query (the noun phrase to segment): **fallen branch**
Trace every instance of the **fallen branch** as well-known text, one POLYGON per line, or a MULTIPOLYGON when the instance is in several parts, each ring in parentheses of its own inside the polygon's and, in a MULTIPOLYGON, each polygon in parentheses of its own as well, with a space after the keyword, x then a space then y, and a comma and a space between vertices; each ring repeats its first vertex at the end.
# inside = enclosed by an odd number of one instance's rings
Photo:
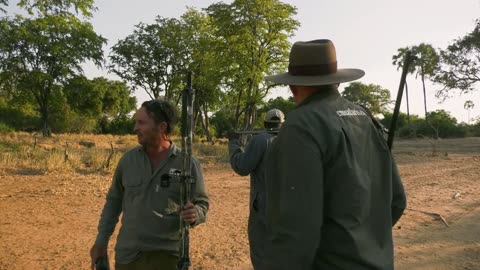
POLYGON ((439 218, 448 228, 449 226, 449 225, 446 220, 442 215, 437 213, 424 211, 420 210, 412 209, 413 208, 408 208, 405 210, 415 211, 413 212, 418 212, 432 216, 436 218, 439 218))

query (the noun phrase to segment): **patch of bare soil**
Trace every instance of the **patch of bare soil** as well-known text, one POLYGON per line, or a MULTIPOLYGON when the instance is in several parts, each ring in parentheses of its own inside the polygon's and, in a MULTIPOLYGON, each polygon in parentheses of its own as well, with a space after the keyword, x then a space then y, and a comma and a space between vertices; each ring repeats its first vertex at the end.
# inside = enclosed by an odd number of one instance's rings
MULTIPOLYGON (((408 196, 408 210, 394 229, 396 256, 396 269, 454 270, 480 269, 480 153, 463 153, 468 147, 461 146, 462 153, 432 156, 427 143, 424 153, 414 147, 410 150, 404 150, 398 145, 397 158, 408 196), (447 222, 448 226, 441 220, 440 215, 447 222)), ((88 253, 96 234, 96 227, 111 175, 83 174, 40 175, 30 172, 4 170, 0 178, 0 270, 25 269, 89 269, 90 265, 88 253)), ((246 231, 248 209, 249 177, 239 177, 225 164, 207 164, 204 169, 205 179, 211 199, 211 207, 207 222, 191 231, 191 245, 192 269, 212 270, 219 269, 250 269, 246 231)), ((113 265, 113 251, 116 235, 116 231, 109 246, 110 261, 113 265)))

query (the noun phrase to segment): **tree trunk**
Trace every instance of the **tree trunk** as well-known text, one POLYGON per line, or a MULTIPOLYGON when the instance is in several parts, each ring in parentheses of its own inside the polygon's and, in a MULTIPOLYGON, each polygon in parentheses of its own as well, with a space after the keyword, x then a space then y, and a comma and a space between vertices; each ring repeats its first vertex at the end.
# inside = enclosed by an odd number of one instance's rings
POLYGON ((407 125, 410 125, 410 119, 409 102, 408 85, 406 81, 405 82, 405 86, 406 98, 407 114, 407 125))
POLYGON ((422 74, 421 76, 423 88, 424 102, 425 118, 427 121, 427 105, 426 94, 426 90, 424 76, 423 72, 422 70, 422 74))
POLYGON ((207 141, 210 142, 212 142, 212 137, 209 128, 209 119, 208 114, 207 103, 204 103, 204 107, 203 112, 204 112, 205 128, 205 132, 207 137, 207 141))
POLYGON ((41 109, 40 108, 41 113, 42 129, 42 133, 43 137, 50 137, 51 135, 50 128, 49 130, 48 123, 48 108, 45 106, 47 105, 43 105, 41 109))
POLYGON ((235 120, 233 128, 236 129, 237 129, 239 124, 239 120, 241 115, 240 107, 241 99, 243 92, 243 87, 239 92, 236 104, 235 113, 235 120))
POLYGON ((439 139, 439 133, 438 128, 435 128, 430 122, 428 118, 427 103, 426 95, 425 78, 423 71, 423 67, 421 67, 421 76, 423 88, 424 100, 425 118, 425 120, 430 127, 435 131, 435 139, 439 139))
POLYGON ((210 132, 209 129, 208 116, 205 107, 207 106, 204 106, 203 112, 202 114, 202 109, 199 108, 198 117, 201 124, 202 128, 204 131, 208 142, 210 142, 212 141, 212 137, 210 132))

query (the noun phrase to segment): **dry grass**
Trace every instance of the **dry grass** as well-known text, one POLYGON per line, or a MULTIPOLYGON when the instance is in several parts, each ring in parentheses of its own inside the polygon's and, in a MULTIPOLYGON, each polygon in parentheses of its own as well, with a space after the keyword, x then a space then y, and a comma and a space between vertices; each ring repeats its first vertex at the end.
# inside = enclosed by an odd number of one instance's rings
MULTIPOLYGON (((14 167, 15 172, 21 174, 43 174, 67 172, 76 172, 85 174, 94 173, 111 173, 123 153, 137 145, 137 140, 135 135, 99 135, 77 134, 55 134, 48 138, 23 132, 0 133, 0 172, 11 172, 14 167), (113 155, 111 150, 112 146, 114 150, 113 155), (110 166, 106 166, 108 162, 110 166)), ((218 143, 214 145, 199 142, 195 144, 193 148, 195 156, 199 158, 202 163, 209 163, 228 162, 228 150, 226 145, 222 143, 218 143)), ((180 147, 179 138, 172 138, 180 147)))
POLYGON ((96 135, 74 134, 56 134, 51 137, 47 138, 23 132, 15 132, 11 133, 5 133, 0 136, 0 171, 11 170, 13 167, 19 174, 30 174, 35 173, 42 174, 62 172, 77 172, 86 173, 111 172, 121 155, 128 149, 132 147, 136 144, 136 137, 130 136, 96 135), (110 166, 106 166, 107 160, 111 154, 110 166), (111 153, 111 145, 114 149, 114 154, 111 153))

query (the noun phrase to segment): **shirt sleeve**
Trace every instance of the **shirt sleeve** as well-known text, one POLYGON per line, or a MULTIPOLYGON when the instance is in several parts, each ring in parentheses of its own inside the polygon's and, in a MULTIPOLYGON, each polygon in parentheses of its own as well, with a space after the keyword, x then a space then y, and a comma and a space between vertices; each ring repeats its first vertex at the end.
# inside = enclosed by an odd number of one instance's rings
POLYGON ((271 160, 267 161, 273 166, 268 166, 266 186, 267 190, 267 222, 270 232, 270 237, 266 244, 265 257, 260 269, 265 270, 309 269, 312 267, 316 251, 320 244, 324 205, 323 165, 321 152, 314 140, 308 132, 298 127, 287 126, 283 128, 276 141, 273 152, 269 153, 271 160))
POLYGON ((193 197, 192 202, 195 206, 197 213, 198 217, 194 225, 200 224, 206 221, 206 217, 209 207, 209 198, 207 194, 203 177, 202 167, 197 159, 193 158, 192 161, 192 175, 195 180, 193 197))
POLYGON ((261 135, 256 135, 258 136, 254 136, 247 146, 244 152, 242 150, 238 139, 231 140, 229 143, 229 149, 230 163, 233 170, 240 175, 245 176, 250 174, 255 169, 262 159, 265 152, 267 143, 265 138, 261 135))
POLYGON ((406 208, 406 197, 403 185, 396 165, 394 161, 392 167, 393 165, 392 190, 392 202, 391 206, 392 216, 392 226, 395 225, 402 215, 404 211, 406 208))
POLYGON ((107 246, 110 238, 114 230, 119 218, 119 216, 122 210, 122 202, 124 193, 124 189, 122 183, 122 177, 121 160, 116 169, 113 177, 112 182, 106 197, 106 201, 102 212, 98 226, 98 233, 95 242, 96 245, 101 246, 107 246))

